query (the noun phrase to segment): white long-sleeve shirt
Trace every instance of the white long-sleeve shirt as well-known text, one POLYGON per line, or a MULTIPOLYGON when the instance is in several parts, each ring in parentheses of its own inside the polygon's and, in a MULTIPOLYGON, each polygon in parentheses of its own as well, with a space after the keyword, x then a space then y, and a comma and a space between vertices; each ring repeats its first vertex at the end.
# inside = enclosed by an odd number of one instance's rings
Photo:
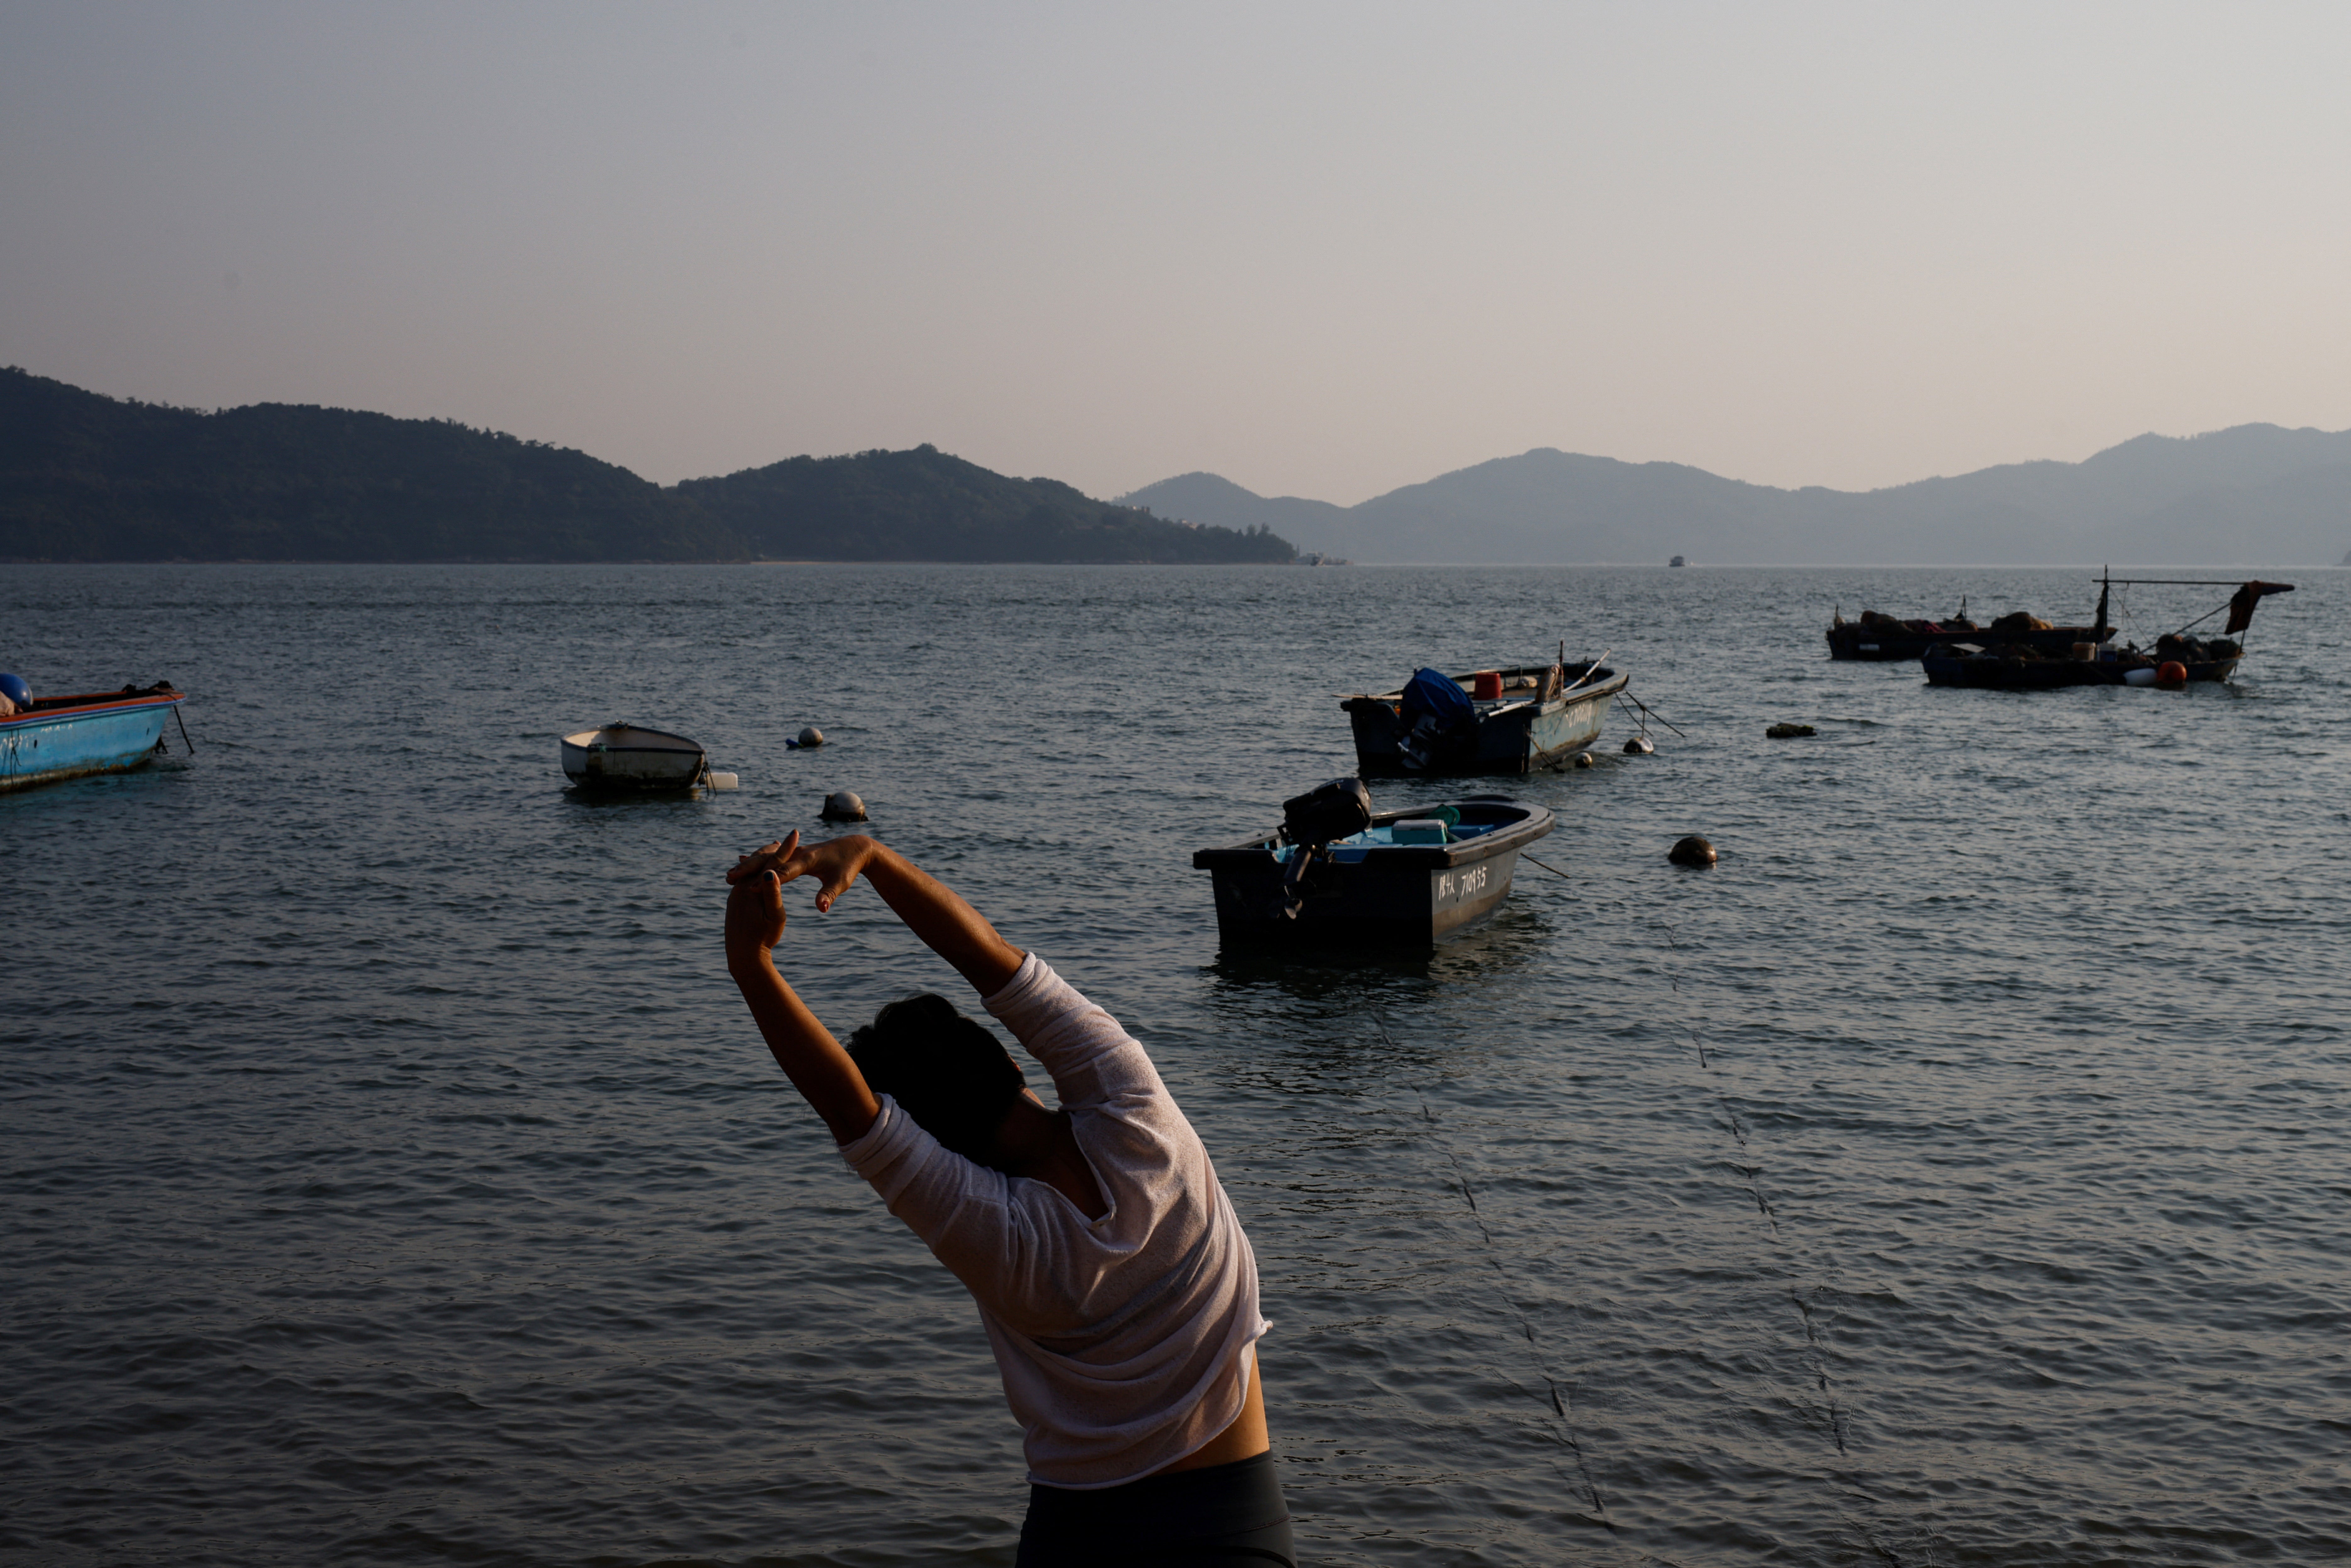
POLYGON ((1199 1449, 1238 1417, 1246 1397, 1255 1341, 1265 1333, 1254 1255, 1201 1144, 1139 1043, 1031 953, 1008 985, 983 1004, 1046 1066, 1110 1208, 1094 1220, 1047 1183, 1003 1175, 946 1149, 885 1094, 874 1124, 841 1152, 974 1296, 999 1366, 1008 1404, 1023 1427, 1031 1481, 1089 1490, 1136 1479, 1199 1449))

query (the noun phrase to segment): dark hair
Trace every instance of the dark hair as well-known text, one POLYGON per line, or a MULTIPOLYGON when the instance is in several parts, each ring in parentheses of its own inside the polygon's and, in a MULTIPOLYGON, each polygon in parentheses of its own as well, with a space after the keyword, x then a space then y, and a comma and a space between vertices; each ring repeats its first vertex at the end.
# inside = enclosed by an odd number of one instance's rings
POLYGON ((936 994, 921 994, 883 1006, 872 1022, 853 1032, 846 1050, 875 1094, 887 1093, 921 1126, 951 1151, 984 1165, 992 1150, 993 1134, 1026 1082, 1021 1070, 994 1034, 936 994))

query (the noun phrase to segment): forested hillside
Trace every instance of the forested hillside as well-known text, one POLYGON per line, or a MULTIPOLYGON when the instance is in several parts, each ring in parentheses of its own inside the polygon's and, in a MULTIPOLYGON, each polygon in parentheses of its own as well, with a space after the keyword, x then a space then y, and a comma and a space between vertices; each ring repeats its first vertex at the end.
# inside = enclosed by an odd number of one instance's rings
POLYGON ((653 483, 586 455, 454 423, 307 406, 263 404, 213 413, 117 401, 11 369, 0 373, 0 557, 31 560, 298 559, 324 561, 709 559, 739 559, 742 544, 653 483))
POLYGON ((1290 560, 1292 548, 1268 530, 1191 528, 1092 499, 1054 480, 1009 478, 931 449, 794 460, 666 488, 585 454, 459 424, 311 406, 262 404, 213 413, 120 401, 11 368, 0 371, 0 559, 25 561, 234 560, 395 561, 718 561, 776 558, 862 560, 1189 562, 1290 560))
POLYGON ((1157 518, 1145 510, 1096 501, 1058 480, 1009 478, 925 445, 905 452, 869 452, 844 457, 800 457, 724 477, 684 482, 677 490, 769 558, 825 559, 942 559, 979 561, 1288 562, 1296 550, 1270 528, 1196 527, 1157 518))

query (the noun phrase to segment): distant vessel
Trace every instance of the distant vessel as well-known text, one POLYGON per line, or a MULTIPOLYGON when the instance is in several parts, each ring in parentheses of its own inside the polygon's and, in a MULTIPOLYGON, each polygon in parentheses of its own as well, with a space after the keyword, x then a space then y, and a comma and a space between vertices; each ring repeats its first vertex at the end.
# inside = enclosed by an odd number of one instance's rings
POLYGON ((700 744, 685 737, 618 722, 562 737, 560 753, 563 770, 575 785, 587 789, 646 791, 689 789, 708 779, 708 757, 700 744))
POLYGON ((1677 554, 1668 561, 1668 566, 1672 568, 1683 568, 1688 565, 1684 556, 1677 554))
POLYGON ((162 748, 163 726, 185 695, 165 680, 145 689, 129 685, 119 692, 67 695, 42 699, 0 723, 0 791, 100 773, 125 771, 144 765, 162 748))

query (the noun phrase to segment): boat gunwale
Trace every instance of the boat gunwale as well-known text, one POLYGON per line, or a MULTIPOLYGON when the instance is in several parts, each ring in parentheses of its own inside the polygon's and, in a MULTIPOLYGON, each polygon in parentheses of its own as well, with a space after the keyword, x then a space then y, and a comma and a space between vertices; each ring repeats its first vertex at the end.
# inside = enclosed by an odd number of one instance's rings
POLYGON ((560 737, 561 745, 583 752, 597 750, 625 754, 663 755, 705 755, 707 748, 684 736, 632 726, 628 726, 639 734, 681 743, 674 746, 625 744, 597 746, 580 737, 604 734, 609 727, 601 727, 560 737))
MULTIPOLYGON (((1629 674, 1604 665, 1589 665, 1553 698, 1544 699, 1538 695, 1487 699, 1469 697, 1481 721, 1522 707, 1542 707, 1551 704, 1579 700, 1604 690, 1614 690, 1629 682, 1629 674)), ((1359 701, 1379 702, 1393 706, 1402 704, 1407 687, 1401 686, 1390 692, 1339 694, 1343 706, 1359 701)), ((1555 665, 1502 666, 1474 674, 1495 674, 1506 678, 1517 675, 1534 675, 1539 683, 1555 665)), ((1448 674, 1447 678, 1462 686, 1466 696, 1470 689, 1468 679, 1448 674)))
POLYGON ((100 700, 82 701, 86 697, 94 697, 98 694, 77 694, 64 700, 77 702, 80 706, 60 708, 40 706, 0 718, 0 728, 16 727, 26 724, 68 717, 80 717, 112 712, 124 712, 141 707, 174 705, 186 700, 187 693, 143 694, 133 696, 116 695, 100 700))
MULTIPOLYGON (((1362 845, 1363 858, 1342 863, 1402 872, 1453 869, 1521 849, 1548 835, 1556 826, 1556 813, 1550 808, 1514 798, 1490 795, 1449 797, 1425 806, 1373 813, 1372 825, 1376 826, 1424 816, 1436 806, 1473 803, 1505 806, 1527 814, 1473 838, 1439 845, 1362 845)), ((1281 845, 1278 828, 1237 843, 1195 850, 1191 862, 1195 870, 1270 870, 1283 863, 1273 852, 1281 845)))

